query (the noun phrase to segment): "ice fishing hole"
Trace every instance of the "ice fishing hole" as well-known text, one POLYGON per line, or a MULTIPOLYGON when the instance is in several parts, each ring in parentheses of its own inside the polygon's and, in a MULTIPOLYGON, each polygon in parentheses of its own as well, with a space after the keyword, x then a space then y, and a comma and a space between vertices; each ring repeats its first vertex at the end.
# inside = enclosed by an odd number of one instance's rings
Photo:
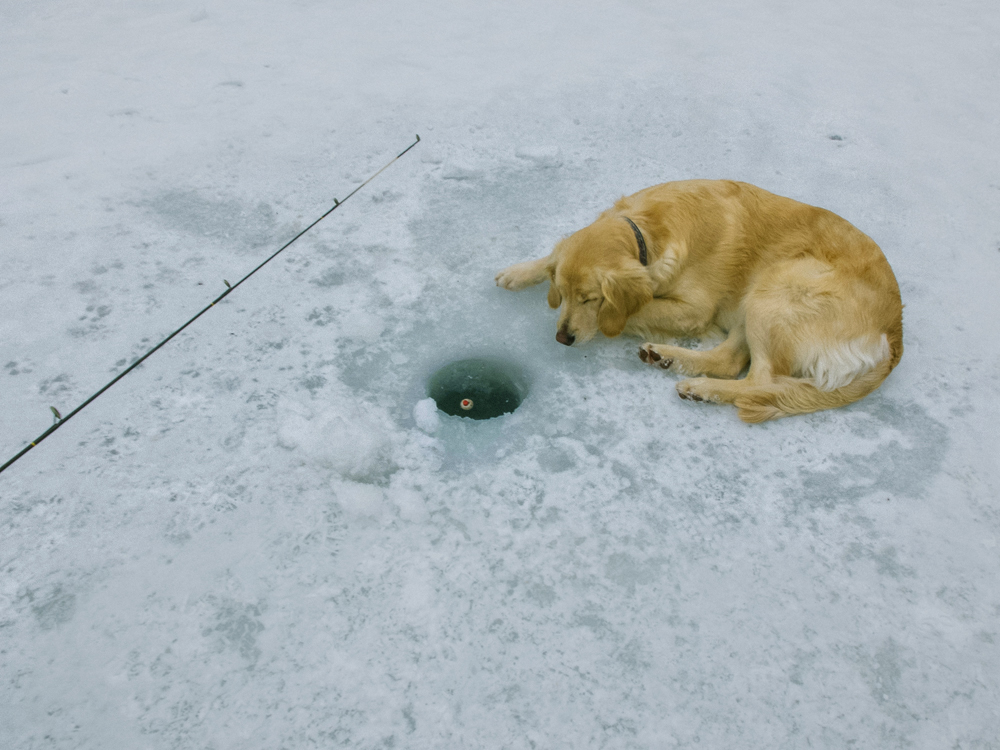
POLYGON ((440 410, 450 415, 480 420, 489 419, 513 412, 520 406, 527 393, 527 382, 520 368, 502 360, 486 358, 472 358, 449 363, 433 374, 428 382, 428 395, 433 399, 440 410))

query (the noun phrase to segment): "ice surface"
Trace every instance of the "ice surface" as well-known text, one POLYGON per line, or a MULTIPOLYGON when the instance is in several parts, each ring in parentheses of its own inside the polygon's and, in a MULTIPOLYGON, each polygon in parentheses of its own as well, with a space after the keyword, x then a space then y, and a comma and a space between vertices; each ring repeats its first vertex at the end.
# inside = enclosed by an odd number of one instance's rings
POLYGON ((65 413, 398 153, 419 131, 422 144, 0 478, 0 748, 497 747, 514 748, 996 748, 1000 734, 1000 535, 998 450, 1000 191, 997 144, 1000 11, 987 2, 509 4, 124 3, 68 1, 55 4, 6 2, 0 10, 0 245, 3 249, 0 402, 4 459, 51 424, 50 404, 65 413), (492 284, 497 269, 540 255, 627 192, 685 177, 733 177, 839 212, 877 240, 895 269, 906 304, 904 360, 877 393, 847 408, 750 428, 729 409, 678 401, 671 378, 642 365, 635 340, 598 340, 581 349, 559 346, 543 287, 512 295, 492 284), (428 408, 426 379, 447 361, 492 355, 522 366, 533 387, 518 412, 479 423, 428 408))

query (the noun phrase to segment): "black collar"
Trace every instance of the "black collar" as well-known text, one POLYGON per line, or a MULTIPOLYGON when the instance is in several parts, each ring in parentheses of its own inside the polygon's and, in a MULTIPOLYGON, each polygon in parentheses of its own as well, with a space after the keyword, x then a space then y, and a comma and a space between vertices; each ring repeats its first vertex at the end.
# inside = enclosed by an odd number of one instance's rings
POLYGON ((635 235, 639 249, 639 257, 640 263, 644 266, 648 265, 647 248, 643 235, 638 227, 632 220, 627 217, 622 217, 629 223, 635 235))

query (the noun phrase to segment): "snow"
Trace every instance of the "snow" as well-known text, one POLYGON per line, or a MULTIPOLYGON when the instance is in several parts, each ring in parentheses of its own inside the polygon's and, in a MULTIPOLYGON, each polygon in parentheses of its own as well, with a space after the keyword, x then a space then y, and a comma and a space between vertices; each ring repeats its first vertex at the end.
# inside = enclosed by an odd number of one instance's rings
POLYGON ((367 178, 420 134, 422 142, 297 243, 0 477, 0 745, 5 748, 488 747, 523 748, 802 747, 993 748, 1000 733, 1000 534, 998 450, 1000 195, 996 134, 1000 113, 1000 10, 987 2, 529 3, 196 3, 15 0, 0 7, 0 248, 1 449, 6 460, 85 398, 367 178), (627 192, 689 176, 737 178, 840 213, 878 241, 894 268, 906 303, 904 360, 877 393, 848 408, 749 427, 727 409, 677 400, 673 378, 640 363, 634 339, 596 340, 582 349, 559 346, 543 287, 515 294, 494 287, 496 270, 540 255, 627 192), (427 405, 426 378, 445 362, 476 356, 504 357, 527 372, 532 390, 516 413, 482 423, 439 414, 427 405))
POLYGON ((418 400, 414 407, 414 422, 418 428, 429 434, 435 433, 440 427, 440 422, 439 413, 436 402, 431 398, 418 400))

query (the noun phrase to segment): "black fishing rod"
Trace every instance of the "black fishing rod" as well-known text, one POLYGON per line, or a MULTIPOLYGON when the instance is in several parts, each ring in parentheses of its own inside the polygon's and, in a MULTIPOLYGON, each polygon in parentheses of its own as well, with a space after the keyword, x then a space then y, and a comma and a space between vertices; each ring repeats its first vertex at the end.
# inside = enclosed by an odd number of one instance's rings
POLYGON ((25 455, 133 370, 154 353, 221 301, 252 276, 353 196, 421 141, 418 134, 416 140, 348 194, 343 200, 334 199, 334 205, 233 285, 224 279, 226 290, 186 322, 132 363, 129 367, 119 374, 64 417, 60 413, 54 406, 50 408, 55 418, 54 424, 17 454, 0 467, 0 474, 25 455))

